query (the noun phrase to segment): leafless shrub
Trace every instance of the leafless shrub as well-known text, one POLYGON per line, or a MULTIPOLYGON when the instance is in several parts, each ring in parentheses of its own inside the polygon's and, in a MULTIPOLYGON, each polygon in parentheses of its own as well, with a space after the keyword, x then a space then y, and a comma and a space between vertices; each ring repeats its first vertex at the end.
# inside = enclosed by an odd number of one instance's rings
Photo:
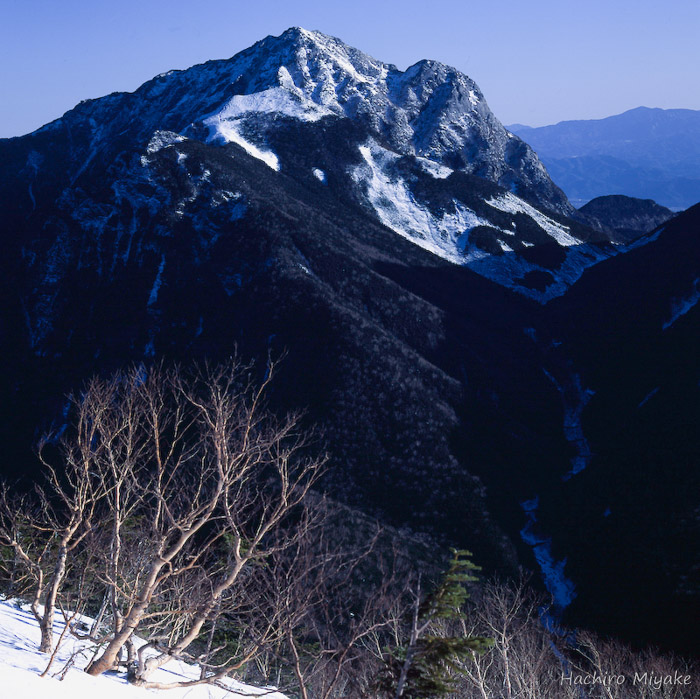
POLYGON ((0 486, 0 543, 13 553, 12 561, 4 560, 4 567, 11 563, 16 591, 29 597, 31 610, 41 629, 40 652, 51 653, 53 646, 53 626, 58 597, 75 553, 98 522, 98 504, 105 495, 105 484, 101 475, 93 470, 94 459, 100 452, 97 424, 93 417, 100 410, 74 398, 77 407, 74 439, 61 441, 59 447, 63 458, 62 469, 55 468, 44 456, 51 446, 47 437, 40 445, 39 456, 45 468, 45 482, 26 495, 14 495, 5 483, 0 486))
POLYGON ((313 526, 308 527, 292 548, 281 551, 269 559, 265 586, 257 589, 258 599, 266 601, 268 617, 278 626, 279 640, 266 670, 278 667, 278 684, 288 687, 303 699, 329 699, 333 697, 369 697, 381 666, 384 647, 405 605, 405 597, 413 575, 413 568, 393 544, 391 535, 376 525, 357 521, 347 525, 361 532, 358 537, 344 537, 338 522, 338 511, 345 513, 344 508, 320 500, 313 504, 313 526))
POLYGON ((469 635, 477 633, 494 638, 493 648, 482 655, 474 655, 472 661, 459 667, 464 676, 457 696, 461 699, 648 699, 655 697, 674 699, 690 699, 696 695, 698 688, 693 686, 698 668, 689 661, 651 649, 638 652, 618 640, 602 638, 588 631, 574 631, 559 627, 547 614, 547 601, 534 592, 525 579, 516 584, 488 581, 480 584, 463 632, 469 635))

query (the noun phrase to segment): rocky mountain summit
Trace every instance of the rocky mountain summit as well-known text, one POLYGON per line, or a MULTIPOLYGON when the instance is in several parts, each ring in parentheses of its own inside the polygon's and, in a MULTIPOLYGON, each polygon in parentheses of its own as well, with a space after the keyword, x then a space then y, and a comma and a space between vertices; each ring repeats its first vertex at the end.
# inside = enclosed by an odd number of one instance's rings
MULTIPOLYGON (((103 148, 126 132, 144 147, 158 129, 207 141, 237 143, 267 162, 274 163, 272 156, 264 157, 266 134, 277 120, 285 117, 304 122, 316 122, 327 116, 346 117, 362 125, 398 155, 420 156, 452 169, 483 177, 517 193, 532 196, 553 212, 569 215, 574 211, 560 190, 553 184, 532 149, 508 132, 490 111, 478 86, 468 76, 435 61, 422 60, 403 72, 319 32, 291 28, 278 37, 268 37, 230 59, 213 61, 182 71, 170 71, 146 83, 133 94, 114 94, 98 100, 89 100, 40 131, 86 130, 92 149, 103 148)), ((81 154, 79 145, 73 154, 76 162, 81 154)))
MULTIPOLYGON (((99 238, 106 232, 120 240, 133 234, 107 211, 127 207, 151 218, 162 203, 153 186, 152 162, 157 152, 177 153, 183 176, 187 173, 185 143, 209 144, 232 156, 242 150, 283 177, 290 176, 312 188, 329 183, 335 195, 362 207, 394 232, 438 256, 461 265, 542 302, 561 294, 588 267, 616 252, 606 235, 564 217, 577 214, 529 147, 503 127, 489 109, 476 83, 458 71, 433 61, 422 61, 402 72, 321 33, 292 28, 279 37, 268 37, 234 57, 160 75, 131 94, 118 93, 82 103, 61 118, 24 138, 5 140, 0 149, 9 169, 20 174, 5 190, 9 201, 34 211, 52 207, 57 226, 88 225, 99 238)), ((174 207, 185 215, 192 194, 174 207)), ((202 182, 190 176, 189 189, 200 191, 202 182)), ((100 265, 114 266, 114 261, 101 260, 100 265)))

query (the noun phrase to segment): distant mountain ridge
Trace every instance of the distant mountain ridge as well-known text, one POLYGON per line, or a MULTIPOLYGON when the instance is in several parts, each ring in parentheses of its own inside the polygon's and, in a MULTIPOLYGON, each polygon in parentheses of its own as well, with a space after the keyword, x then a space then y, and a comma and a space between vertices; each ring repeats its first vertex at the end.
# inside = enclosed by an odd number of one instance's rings
POLYGON ((515 124, 510 129, 535 149, 555 181, 562 187, 574 204, 578 206, 595 197, 610 194, 622 194, 639 198, 650 198, 663 205, 676 210, 686 208, 700 201, 700 111, 685 109, 664 109, 640 107, 605 119, 565 121, 554 125, 534 128, 515 124))

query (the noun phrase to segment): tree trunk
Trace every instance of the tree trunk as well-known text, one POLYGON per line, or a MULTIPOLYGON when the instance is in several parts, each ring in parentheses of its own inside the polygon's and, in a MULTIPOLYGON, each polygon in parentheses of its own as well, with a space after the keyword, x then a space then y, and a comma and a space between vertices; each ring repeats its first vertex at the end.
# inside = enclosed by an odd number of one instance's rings
POLYGON ((152 567, 138 600, 124 619, 119 631, 115 631, 114 636, 101 656, 93 661, 86 667, 85 672, 92 676, 98 676, 116 666, 121 649, 131 638, 152 600, 153 595, 157 586, 157 579, 162 569, 167 562, 166 558, 160 558, 152 567))
POLYGON ((41 635, 41 640, 39 650, 42 653, 51 653, 53 646, 53 629, 52 625, 53 617, 53 612, 49 615, 45 613, 45 614, 40 625, 41 635))
POLYGON ((60 542, 56 561, 53 573, 46 594, 43 613, 40 624, 41 634, 40 652, 47 653, 51 653, 53 646, 53 628, 54 614, 58 592, 65 574, 68 551, 66 537, 60 542))
POLYGON ((109 670, 113 669, 118 663, 118 659, 122 649, 129 640, 140 622, 148 603, 146 602, 133 608, 130 614, 127 616, 120 632, 115 634, 100 657, 90 663, 85 670, 90 676, 98 676, 109 670))
POLYGON ((420 598, 421 586, 420 576, 417 583, 417 589, 415 599, 410 638, 404 661, 402 665, 399 679, 396 690, 395 699, 400 699, 403 695, 408 675, 416 650, 416 646, 420 635, 419 628, 420 598))
POLYGON ((246 557, 238 560, 229 574, 212 592, 209 600, 193 617, 190 628, 180 641, 166 653, 147 658, 139 674, 139 679, 146 681, 152 673, 170 661, 172 657, 177 657, 198 638, 205 623, 210 617, 212 612, 219 606, 223 593, 233 584, 250 557, 246 557))
POLYGON ((294 659, 294 671, 299 687, 301 699, 308 699, 308 693, 304 685, 304 679, 300 659, 293 636, 291 629, 288 633, 288 641, 292 651, 294 659))
POLYGON ((410 646, 407 651, 404 663, 403 663, 396 691, 395 698, 398 699, 403 696, 404 691, 407 679, 408 679, 408 673, 412 664, 414 653, 415 655, 415 646, 410 646))

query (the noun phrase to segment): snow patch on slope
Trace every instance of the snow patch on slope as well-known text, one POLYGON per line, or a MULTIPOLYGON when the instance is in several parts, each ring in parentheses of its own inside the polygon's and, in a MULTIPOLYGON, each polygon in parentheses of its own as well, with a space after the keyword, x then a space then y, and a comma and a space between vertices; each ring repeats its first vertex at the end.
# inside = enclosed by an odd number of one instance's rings
POLYGON ((243 136, 241 126, 247 116, 258 114, 281 115, 305 122, 315 122, 326 116, 342 113, 342 109, 337 102, 326 99, 327 105, 309 98, 303 90, 296 86, 287 67, 281 66, 277 72, 278 87, 273 87, 249 94, 236 95, 232 97, 216 112, 203 119, 203 123, 209 130, 209 140, 214 142, 235 143, 241 146, 251 155, 261 160, 277 171, 281 168, 276 154, 252 143, 243 136))
POLYGON ((643 399, 638 405, 638 408, 641 408, 658 393, 660 387, 656 387, 650 391, 643 399))
POLYGON ((231 98, 219 112, 205 120, 205 123, 213 118, 218 117, 222 120, 234 120, 250 113, 271 113, 280 114, 303 121, 314 122, 333 113, 330 109, 307 99, 302 91, 294 85, 286 68, 281 67, 279 73, 282 86, 247 95, 237 95, 231 98))
POLYGON ((561 479, 566 481, 586 468, 590 462, 593 456, 591 447, 583 431, 582 418, 583 411, 595 392, 590 389, 584 388, 580 376, 573 372, 566 376, 563 382, 558 381, 555 376, 543 368, 544 373, 561 394, 564 411, 563 429, 566 440, 575 449, 575 454, 571 460, 571 469, 561 479))
POLYGON ((158 297, 158 293, 162 284, 162 276, 165 266, 165 255, 162 255, 161 259, 153 285, 148 299, 147 306, 149 307, 156 303, 158 297))
POLYGON ((172 131, 159 130, 154 133, 147 146, 147 153, 151 155, 168 146, 187 140, 186 138, 172 131))
POLYGON ((521 213, 525 214, 531 218, 548 234, 555 239, 558 244, 564 246, 580 245, 582 241, 571 235, 569 227, 555 221, 542 213, 526 202, 512 194, 507 192, 500 196, 492 198, 486 202, 489 206, 508 213, 521 213))
POLYGON ((552 596, 558 612, 561 611, 571 604, 572 600, 577 596, 574 583, 566 577, 564 571, 567 561, 566 557, 559 561, 554 558, 551 547, 552 539, 537 532, 537 511, 539 507, 539 497, 537 496, 532 499, 520 503, 528 521, 524 528, 520 532, 521 537, 525 543, 532 547, 535 558, 540 568, 545 586, 552 596))
POLYGON ((210 129, 210 141, 222 143, 233 143, 243 148, 249 155, 262 161, 271 168, 276 171, 280 171, 280 165, 278 157, 273 151, 263 149, 246 139, 240 132, 240 126, 235 119, 230 119, 223 120, 219 114, 209 118, 204 122, 210 129))
POLYGON ((416 157, 416 160, 423 169, 426 172, 436 179, 446 179, 455 171, 450 168, 423 157, 416 157))
POLYGON ((379 146, 374 141, 360 147, 364 163, 356 167, 351 173, 354 180, 366 189, 366 195, 381 222, 403 237, 438 256, 456 264, 464 264, 470 260, 487 256, 485 252, 468 249, 468 232, 477 226, 492 226, 489 222, 481 218, 461 203, 454 200, 454 213, 445 212, 440 216, 436 216, 424 205, 417 201, 404 180, 390 177, 387 170, 400 156, 379 146))
MULTIPOLYGON (((359 148, 363 162, 350 170, 351 177, 360 187, 379 220, 395 232, 426 250, 452 263, 466 266, 481 275, 542 303, 562 294, 580 277, 584 269, 609 255, 603 250, 583 243, 572 235, 568 227, 555 221, 513 194, 504 193, 485 202, 494 209, 512 215, 526 215, 567 252, 565 258, 556 268, 543 267, 519 254, 521 248, 532 247, 532 243, 517 238, 517 222, 514 218, 505 228, 478 214, 457 199, 437 213, 416 196, 396 165, 401 156, 370 139, 359 148), (482 245, 470 240, 470 232, 477 227, 490 228, 496 250, 485 250, 482 245), (538 272, 552 279, 545 288, 532 288, 523 282, 531 272, 538 272), (507 242, 499 238, 501 234, 509 237, 507 242)), ((445 176, 447 168, 432 163, 433 171, 445 176)), ((416 162, 425 169, 429 160, 416 158, 416 162)))

